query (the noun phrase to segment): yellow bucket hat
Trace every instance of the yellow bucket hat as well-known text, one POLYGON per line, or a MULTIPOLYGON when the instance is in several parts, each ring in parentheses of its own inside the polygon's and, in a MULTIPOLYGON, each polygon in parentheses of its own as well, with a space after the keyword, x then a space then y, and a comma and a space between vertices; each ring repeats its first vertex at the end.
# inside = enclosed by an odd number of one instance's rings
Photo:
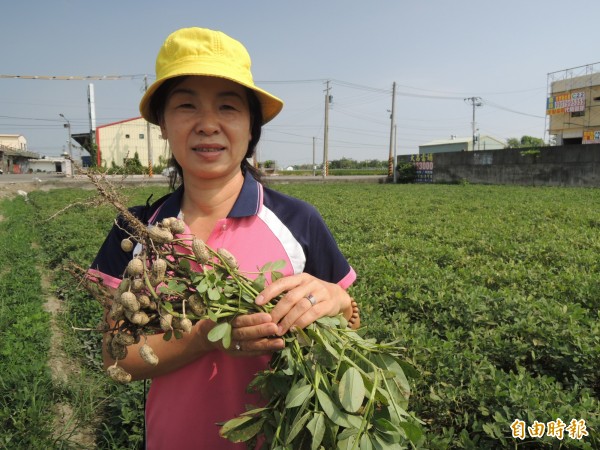
POLYGON ((150 123, 159 124, 154 112, 150 108, 151 98, 162 83, 171 78, 189 75, 199 75, 223 78, 233 81, 254 91, 260 101, 263 117, 263 125, 273 119, 281 110, 283 106, 282 100, 255 86, 251 71, 251 59, 245 47, 238 41, 221 32, 202 28, 193 27, 177 30, 168 36, 158 54, 156 61, 156 80, 146 91, 140 103, 140 113, 150 123))

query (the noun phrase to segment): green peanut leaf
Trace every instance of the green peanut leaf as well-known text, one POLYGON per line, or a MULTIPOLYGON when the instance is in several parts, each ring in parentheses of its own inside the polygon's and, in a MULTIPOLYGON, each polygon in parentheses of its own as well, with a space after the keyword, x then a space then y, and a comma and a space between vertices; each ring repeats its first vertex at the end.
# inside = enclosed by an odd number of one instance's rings
POLYGON ((349 436, 349 437, 339 440, 337 446, 337 450, 351 450, 355 448, 356 436, 354 435, 349 436))
POLYGON ((231 344, 231 325, 229 328, 229 332, 225 333, 223 337, 222 338, 222 344, 225 349, 229 349, 231 344))
POLYGON ((296 419, 293 424, 286 439, 286 444, 290 444, 293 440, 304 427, 306 423, 312 414, 310 411, 306 413, 301 417, 296 419))
POLYGON ((291 389, 286 397, 286 401, 285 402, 286 408, 291 408, 299 406, 303 404, 306 399, 312 397, 314 394, 314 392, 311 385, 303 385, 301 386, 295 386, 291 389))
POLYGON ((410 386, 403 370, 397 359, 385 354, 381 354, 383 355, 379 355, 382 361, 386 364, 387 370, 391 371, 395 376, 398 379, 401 389, 407 393, 410 393, 410 386))
POLYGON ((246 411, 240 414, 240 416, 254 416, 265 411, 267 411, 270 409, 266 407, 261 407, 263 408, 255 408, 251 410, 246 411))
POLYGON ((311 450, 318 450, 320 446, 324 436, 325 432, 325 416, 321 413, 315 413, 310 421, 307 425, 307 428, 312 435, 311 450))
POLYGON ((190 271, 191 267, 190 262, 186 259, 180 259, 179 262, 179 268, 186 273, 190 271))
POLYGON ((412 443, 417 444, 421 440, 423 436, 423 432, 421 428, 414 424, 409 422, 401 422, 399 425, 404 431, 407 437, 412 443))
POLYGON ((315 361, 319 365, 324 368, 335 368, 338 363, 339 358, 335 358, 330 352, 326 350, 324 345, 317 344, 312 347, 311 352, 314 357, 315 361))
POLYGON ((173 280, 169 280, 167 285, 169 291, 180 293, 183 293, 187 288, 185 284, 180 284, 177 282, 173 280))
POLYGON ((169 313, 173 313, 173 305, 169 302, 162 302, 160 305, 160 307, 164 310, 169 313))
POLYGON ((263 428, 264 418, 257 418, 246 416, 241 417, 235 418, 228 421, 223 425, 219 432, 221 436, 235 443, 243 442, 247 441, 253 437, 263 428))
POLYGON ((217 301, 221 299, 221 295, 220 291, 216 288, 213 287, 209 288, 207 292, 209 299, 213 301, 217 301))
POLYGON ((283 277, 284 276, 282 272, 277 271, 273 271, 272 273, 271 271, 271 281, 273 282, 283 277))
POLYGON ((265 273, 266 273, 279 270, 284 268, 286 264, 287 263, 283 260, 275 260, 277 261, 269 262, 267 263, 260 268, 260 272, 265 273))
POLYGON ((370 440, 375 450, 403 450, 404 448, 398 443, 394 443, 387 440, 386 437, 377 432, 373 434, 374 439, 370 440))
POLYGON ((341 412, 339 408, 335 404, 332 400, 327 393, 320 389, 317 389, 317 397, 320 405, 322 409, 330 420, 336 424, 347 428, 351 426, 347 419, 345 414, 341 412))
POLYGON ((252 282, 252 286, 255 290, 259 292, 263 290, 264 290, 266 281, 265 276, 261 274, 252 282))
POLYGON ((378 418, 380 419, 375 420, 375 427, 377 430, 386 441, 392 443, 396 443, 400 442, 401 437, 401 433, 399 428, 394 425, 393 423, 388 420, 383 418, 378 418))
POLYGON ((228 322, 222 322, 213 327, 207 335, 208 339, 212 342, 216 342, 222 339, 228 335, 230 340, 231 332, 231 324, 228 322))
POLYGON ((201 278, 203 279, 198 283, 196 284, 196 288, 199 293, 203 293, 207 291, 209 286, 205 278, 201 278))
POLYGON ((218 323, 218 317, 216 313, 211 309, 208 309, 208 316, 210 320, 216 323, 217 321, 218 323))
POLYGON ((368 435, 367 434, 363 434, 360 439, 360 449, 363 450, 373 450, 373 445, 368 435))
POLYGON ((339 384, 338 393, 341 404, 345 410, 351 413, 357 412, 362 405, 365 395, 365 386, 358 370, 351 366, 342 376, 339 384))

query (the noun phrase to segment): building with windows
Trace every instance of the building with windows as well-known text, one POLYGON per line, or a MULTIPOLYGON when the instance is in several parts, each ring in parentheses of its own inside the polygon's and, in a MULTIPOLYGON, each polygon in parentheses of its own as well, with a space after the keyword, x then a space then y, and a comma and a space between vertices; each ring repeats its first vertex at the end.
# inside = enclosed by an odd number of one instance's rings
POLYGON ((159 127, 151 123, 149 129, 148 124, 143 118, 139 117, 103 125, 96 127, 97 165, 109 167, 115 165, 120 167, 125 165, 126 160, 134 158, 136 153, 143 166, 148 166, 149 154, 151 154, 154 167, 162 161, 166 162, 170 156, 167 141, 163 139, 159 127), (150 132, 150 136, 148 136, 148 128, 150 132))
POLYGON ((549 134, 553 139, 555 145, 584 144, 600 143, 600 63, 583 66, 549 74, 548 79, 549 90, 547 99, 546 110, 549 134))

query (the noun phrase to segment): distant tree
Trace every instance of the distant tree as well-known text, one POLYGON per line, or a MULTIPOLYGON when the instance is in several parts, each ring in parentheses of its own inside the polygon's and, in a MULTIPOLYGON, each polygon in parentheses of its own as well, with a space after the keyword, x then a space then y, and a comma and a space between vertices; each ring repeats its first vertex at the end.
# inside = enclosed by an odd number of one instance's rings
MULTIPOLYGON (((388 160, 378 160, 374 159, 370 160, 357 161, 351 158, 344 157, 338 160, 329 160, 329 169, 370 169, 387 168, 388 164, 388 160)), ((293 166, 295 170, 313 170, 312 164, 301 164, 293 166)), ((318 171, 322 168, 322 163, 317 163, 316 167, 318 171)))
POLYGON ((524 135, 521 139, 521 146, 524 147, 530 148, 535 147, 543 147, 545 144, 543 140, 543 139, 533 137, 524 135))
POLYGON ((507 143, 506 148, 535 148, 545 146, 543 139, 538 138, 530 136, 523 135, 520 140, 517 138, 511 138, 507 139, 507 143))
POLYGON ((357 164, 357 162, 350 158, 342 157, 344 158, 342 158, 338 160, 331 160, 329 166, 330 169, 349 169, 356 168, 357 164))
POLYGON ((519 148, 520 146, 520 140, 517 138, 509 138, 508 140, 507 138, 507 143, 506 148, 519 148))

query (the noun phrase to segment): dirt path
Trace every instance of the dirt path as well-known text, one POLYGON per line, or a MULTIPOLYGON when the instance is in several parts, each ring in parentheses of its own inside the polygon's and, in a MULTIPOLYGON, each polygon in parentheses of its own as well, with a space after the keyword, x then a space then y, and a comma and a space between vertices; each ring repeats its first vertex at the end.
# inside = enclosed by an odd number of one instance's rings
MULTIPOLYGON (((62 301, 51 293, 51 281, 41 270, 42 288, 46 301, 44 305, 44 310, 51 314, 50 324, 51 334, 51 344, 48 359, 48 364, 52 374, 53 382, 58 385, 68 385, 71 380, 79 376, 79 366, 64 352, 63 339, 63 332, 58 323, 58 318, 62 311, 63 305, 62 301)), ((60 437, 83 449, 90 449, 95 448, 95 432, 92 426, 83 426, 75 414, 71 405, 65 402, 55 404, 55 423, 53 427, 56 438, 60 437)))

